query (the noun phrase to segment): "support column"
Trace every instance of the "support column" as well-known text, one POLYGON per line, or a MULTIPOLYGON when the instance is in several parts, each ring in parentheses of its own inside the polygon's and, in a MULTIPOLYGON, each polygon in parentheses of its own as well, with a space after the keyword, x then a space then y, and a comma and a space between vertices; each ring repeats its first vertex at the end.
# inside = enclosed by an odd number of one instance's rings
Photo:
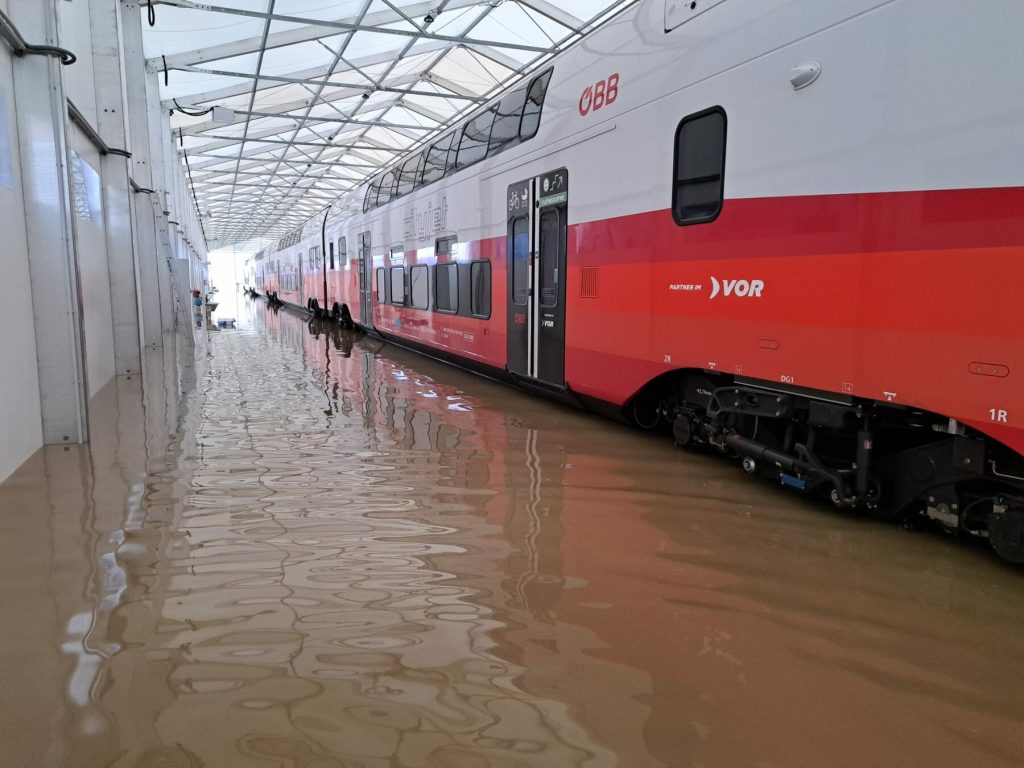
POLYGON ((136 192, 134 198, 134 222, 133 234, 138 272, 138 296, 142 343, 146 348, 159 347, 163 342, 161 316, 160 272, 167 269, 158 252, 153 202, 160 199, 149 160, 152 155, 144 52, 143 47, 141 9, 134 0, 121 0, 120 7, 121 12, 127 113, 130 144, 128 148, 133 154, 130 167, 130 177, 142 192, 136 192))
MULTIPOLYGON (((105 225, 112 314, 115 372, 119 375, 141 373, 140 341, 140 319, 137 295, 137 264, 133 246, 128 159, 116 154, 108 154, 102 157, 105 205, 105 225)), ((89 6, 92 40, 97 122, 96 128, 108 146, 123 149, 128 146, 126 106, 127 99, 121 59, 122 42, 119 0, 94 1, 89 6)))
MULTIPOLYGON (((86 387, 80 299, 71 216, 66 128, 66 102, 57 58, 30 54, 14 64, 14 79, 34 323, 37 342, 37 359, 44 443, 78 443, 87 441, 86 387)), ((32 42, 58 45, 56 0, 44 0, 38 3, 10 3, 9 15, 24 37, 32 42)))

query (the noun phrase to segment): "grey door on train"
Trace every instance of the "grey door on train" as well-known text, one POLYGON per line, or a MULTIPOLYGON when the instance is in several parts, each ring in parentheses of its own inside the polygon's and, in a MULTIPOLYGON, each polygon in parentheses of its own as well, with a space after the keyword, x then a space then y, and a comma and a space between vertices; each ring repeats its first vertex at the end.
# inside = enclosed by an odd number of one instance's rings
POLYGON ((359 323, 367 328, 372 327, 372 260, 370 256, 371 240, 370 230, 357 234, 357 247, 359 278, 360 310, 359 323))
POLYGON ((564 387, 565 335, 565 292, 568 178, 567 170, 563 168, 509 186, 507 193, 508 370, 516 375, 532 378, 557 387, 564 387))

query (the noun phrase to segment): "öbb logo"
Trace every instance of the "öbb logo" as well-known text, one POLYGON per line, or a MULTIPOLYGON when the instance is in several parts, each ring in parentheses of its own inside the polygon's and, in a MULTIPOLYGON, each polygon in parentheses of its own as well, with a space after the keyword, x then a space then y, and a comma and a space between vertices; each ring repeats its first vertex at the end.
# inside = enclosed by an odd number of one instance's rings
POLYGON ((713 299, 721 293, 727 297, 732 296, 754 298, 761 298, 765 285, 762 280, 728 279, 719 280, 711 276, 712 290, 709 299, 713 299))

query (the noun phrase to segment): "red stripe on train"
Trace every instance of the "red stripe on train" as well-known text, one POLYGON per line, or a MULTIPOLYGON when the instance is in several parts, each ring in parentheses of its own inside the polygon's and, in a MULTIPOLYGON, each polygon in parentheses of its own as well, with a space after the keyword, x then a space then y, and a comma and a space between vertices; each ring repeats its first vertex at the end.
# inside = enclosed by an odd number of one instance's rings
POLYGON ((1024 187, 726 199, 721 215, 711 224, 679 227, 667 209, 570 225, 573 237, 568 250, 593 265, 628 262, 637 258, 632 248, 654 249, 641 260, 648 261, 708 260, 841 253, 1015 246, 1024 243, 1024 187))

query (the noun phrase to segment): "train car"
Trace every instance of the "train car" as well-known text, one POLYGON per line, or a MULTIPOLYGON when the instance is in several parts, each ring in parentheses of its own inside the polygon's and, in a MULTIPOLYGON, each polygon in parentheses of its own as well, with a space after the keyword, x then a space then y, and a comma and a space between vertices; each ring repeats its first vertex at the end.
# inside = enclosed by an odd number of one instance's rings
POLYGON ((407 155, 333 206, 330 219, 305 225, 296 248, 280 248, 266 257, 297 268, 317 248, 345 254, 293 298, 300 308, 319 290, 324 307, 351 309, 361 325, 399 343, 550 395, 613 411, 640 426, 669 430, 680 445, 711 447, 740 460, 745 471, 883 518, 920 514, 947 529, 987 537, 1002 558, 1024 563, 1024 327, 1016 302, 1024 270, 1024 69, 1018 42, 1024 27, 1024 5, 998 1, 973 14, 952 3, 917 0, 703 0, 645 0, 630 8, 437 139, 407 155))

